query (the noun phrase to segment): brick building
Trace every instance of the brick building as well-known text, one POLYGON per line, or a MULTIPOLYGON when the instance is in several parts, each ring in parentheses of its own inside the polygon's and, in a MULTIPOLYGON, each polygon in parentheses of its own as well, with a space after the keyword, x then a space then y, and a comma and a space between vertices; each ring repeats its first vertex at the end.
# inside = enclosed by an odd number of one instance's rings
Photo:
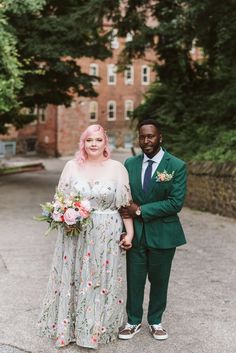
POLYGON ((90 58, 85 58, 78 60, 81 67, 82 71, 101 78, 101 80, 96 80, 92 83, 99 96, 93 98, 75 97, 71 107, 48 105, 45 110, 37 109, 37 121, 32 123, 18 131, 10 130, 10 136, 0 137, 0 140, 16 141, 16 151, 19 153, 31 154, 36 152, 52 156, 69 155, 73 154, 77 148, 80 135, 83 130, 90 124, 99 123, 105 128, 109 136, 109 140, 112 147, 129 147, 133 144, 134 132, 131 126, 131 122, 130 117, 134 108, 138 106, 144 98, 144 94, 155 77, 152 67, 155 60, 155 56, 151 51, 147 51, 145 59, 137 59, 122 73, 117 73, 117 65, 118 57, 126 41, 132 40, 132 36, 129 35, 124 39, 119 38, 114 34, 111 44, 113 52, 113 56, 104 61, 94 60, 90 58))

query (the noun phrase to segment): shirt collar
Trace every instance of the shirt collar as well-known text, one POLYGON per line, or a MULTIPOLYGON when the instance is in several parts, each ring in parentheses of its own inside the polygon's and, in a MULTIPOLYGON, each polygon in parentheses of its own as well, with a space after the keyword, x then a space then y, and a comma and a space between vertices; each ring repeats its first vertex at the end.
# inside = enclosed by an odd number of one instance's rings
POLYGON ((152 158, 151 159, 149 158, 144 154, 143 164, 144 163, 145 163, 149 160, 151 160, 155 163, 160 163, 161 160, 164 154, 164 150, 160 147, 160 149, 158 153, 152 158))

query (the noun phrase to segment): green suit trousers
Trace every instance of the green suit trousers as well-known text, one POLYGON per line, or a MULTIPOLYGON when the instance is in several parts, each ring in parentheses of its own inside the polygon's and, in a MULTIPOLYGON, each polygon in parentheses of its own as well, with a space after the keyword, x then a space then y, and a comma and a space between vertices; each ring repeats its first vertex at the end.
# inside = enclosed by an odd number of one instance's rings
POLYGON ((166 307, 167 297, 167 293, 172 261, 175 253, 176 248, 162 249, 158 249, 148 248, 145 243, 145 237, 143 236, 140 246, 131 248, 127 253, 127 303, 126 307, 128 318, 128 323, 136 325, 142 322, 144 292, 147 275, 150 283, 150 291, 148 311, 147 320, 150 325, 161 323, 163 313, 166 307))

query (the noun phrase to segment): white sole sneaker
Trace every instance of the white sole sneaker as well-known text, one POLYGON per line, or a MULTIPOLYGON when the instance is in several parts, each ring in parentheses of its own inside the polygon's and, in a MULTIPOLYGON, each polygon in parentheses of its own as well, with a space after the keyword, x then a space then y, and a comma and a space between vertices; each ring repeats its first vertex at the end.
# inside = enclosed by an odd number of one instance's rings
POLYGON ((168 335, 166 331, 161 327, 155 328, 151 325, 150 324, 149 328, 152 335, 154 339, 159 340, 164 340, 168 339, 168 335))
POLYGON ((141 328, 141 324, 137 325, 127 325, 119 332, 118 337, 120 339, 127 340, 133 338, 139 331, 140 333, 141 328))

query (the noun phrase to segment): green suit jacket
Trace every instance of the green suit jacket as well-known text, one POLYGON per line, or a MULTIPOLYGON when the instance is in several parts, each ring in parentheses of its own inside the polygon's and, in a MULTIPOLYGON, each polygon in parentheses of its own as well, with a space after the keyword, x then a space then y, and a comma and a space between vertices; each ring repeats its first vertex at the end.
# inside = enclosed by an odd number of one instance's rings
POLYGON ((185 244, 186 240, 179 218, 177 214, 183 206, 186 192, 186 186, 187 172, 185 162, 175 157, 165 150, 164 155, 153 176, 148 189, 146 193, 143 192, 142 187, 141 175, 143 158, 143 154, 130 158, 125 161, 125 166, 129 174, 129 178, 131 190, 132 198, 134 202, 141 206, 142 216, 134 219, 135 236, 133 242, 133 246, 140 246, 142 235, 145 235, 147 247, 164 249, 171 248, 185 244), (166 177, 164 181, 160 181, 157 175, 158 172, 161 173, 165 172, 166 177), (170 180, 167 182, 168 176, 170 180))

